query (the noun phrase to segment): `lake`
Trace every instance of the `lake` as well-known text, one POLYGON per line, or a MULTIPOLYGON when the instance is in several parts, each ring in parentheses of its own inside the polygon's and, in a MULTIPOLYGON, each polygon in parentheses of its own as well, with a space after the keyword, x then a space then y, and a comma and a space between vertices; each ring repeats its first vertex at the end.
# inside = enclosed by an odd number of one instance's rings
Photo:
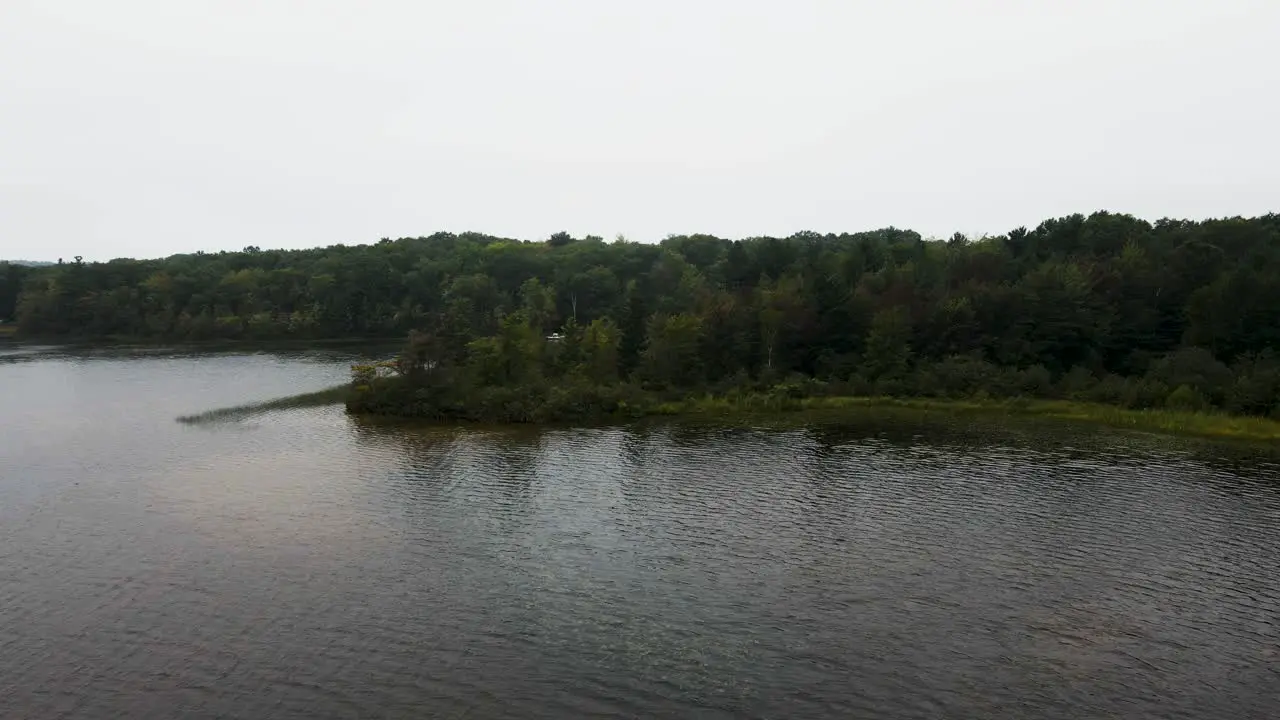
POLYGON ((354 421, 335 406, 225 415, 194 424, 177 417, 323 388, 346 379, 351 350, 210 353, 178 350, 76 350, 8 344, 0 353, 0 718, 206 717, 283 718, 365 717, 1150 718, 1271 718, 1280 706, 1280 465, 1251 451, 1073 426, 917 420, 901 414, 769 429, 658 421, 611 428, 426 428, 354 421))

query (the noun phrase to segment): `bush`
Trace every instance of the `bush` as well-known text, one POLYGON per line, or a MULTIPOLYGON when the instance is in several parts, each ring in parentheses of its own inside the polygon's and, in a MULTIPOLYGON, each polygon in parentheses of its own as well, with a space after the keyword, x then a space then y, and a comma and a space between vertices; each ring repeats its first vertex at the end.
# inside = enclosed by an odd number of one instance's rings
POLYGON ((929 369, 936 383, 937 392, 948 397, 970 397, 981 391, 999 394, 1002 372, 998 367, 978 357, 965 355, 949 357, 932 365, 929 369))
POLYGON ((816 375, 827 380, 845 377, 854 372, 859 365, 860 358, 857 354, 849 353, 838 354, 828 349, 820 352, 816 361, 816 375))
POLYGON ((908 380, 896 377, 882 377, 871 385, 872 390, 869 394, 881 396, 898 397, 904 397, 912 395, 912 385, 908 380))
POLYGON ((1202 348, 1191 347, 1180 349, 1165 356, 1154 363, 1145 377, 1168 387, 1177 388, 1186 385, 1202 394, 1213 404, 1222 404, 1234 381, 1231 371, 1227 366, 1217 360, 1209 351, 1202 348))
POLYGON ((1090 402, 1123 406, 1129 392, 1130 382, 1124 378, 1110 373, 1091 386, 1083 388, 1072 398, 1086 400, 1090 402))
POLYGON ((1159 381, 1147 378, 1125 380, 1125 390, 1120 404, 1124 407, 1136 409, 1148 409, 1163 406, 1170 390, 1167 385, 1159 381))
MULTIPOLYGON (((1077 365, 1064 374, 1058 383, 1057 392, 1065 398, 1078 400, 1090 398, 1090 394, 1097 390, 1100 381, 1087 368, 1077 365)), ((1115 397, 1118 401, 1119 394, 1115 397)))
POLYGON ((1134 409, 1143 409, 1164 407, 1169 391, 1168 385, 1149 378, 1126 378, 1109 374, 1093 387, 1083 393, 1080 398, 1095 403, 1111 405, 1134 409))
POLYGON ((1041 365, 1035 365, 1028 368, 1007 371, 1001 385, 1005 395, 1020 397, 1051 397, 1054 393, 1054 388, 1052 376, 1048 369, 1041 365))
POLYGON ((875 394, 876 386, 861 373, 854 373, 849 376, 846 385, 850 392, 849 394, 857 396, 867 396, 875 394))
POLYGON ((925 397, 940 397, 945 395, 943 386, 937 375, 931 367, 921 366, 914 375, 915 394, 925 397))
POLYGON ((1169 409, 1184 411, 1204 411, 1209 405, 1207 399, 1197 390, 1186 384, 1182 384, 1169 395, 1166 400, 1166 405, 1169 409))
POLYGON ((1247 356, 1240 359, 1233 368, 1235 380, 1227 394, 1226 405, 1232 412, 1244 414, 1266 415, 1280 407, 1280 363, 1269 349, 1255 356, 1247 356))
POLYGON ((710 385, 710 389, 714 394, 721 395, 726 395, 741 391, 750 388, 754 382, 747 371, 744 369, 739 369, 735 373, 716 382, 710 385))
POLYGON ((827 383, 812 377, 797 374, 788 377, 786 381, 777 384, 768 391, 772 394, 779 394, 792 399, 799 399, 822 396, 827 394, 827 383))

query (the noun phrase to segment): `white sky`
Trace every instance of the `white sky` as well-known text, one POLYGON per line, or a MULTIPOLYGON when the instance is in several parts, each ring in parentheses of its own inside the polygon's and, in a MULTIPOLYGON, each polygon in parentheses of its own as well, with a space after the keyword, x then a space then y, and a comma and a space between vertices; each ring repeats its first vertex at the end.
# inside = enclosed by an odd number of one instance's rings
POLYGON ((0 258, 159 256, 186 251, 359 243, 449 229, 538 239, 558 230, 653 241, 672 233, 707 232, 729 237, 907 227, 931 236, 1002 231, 1057 215, 1106 209, 1152 218, 1263 214, 1280 208, 1280 0, 449 0, 0 0, 0 258))

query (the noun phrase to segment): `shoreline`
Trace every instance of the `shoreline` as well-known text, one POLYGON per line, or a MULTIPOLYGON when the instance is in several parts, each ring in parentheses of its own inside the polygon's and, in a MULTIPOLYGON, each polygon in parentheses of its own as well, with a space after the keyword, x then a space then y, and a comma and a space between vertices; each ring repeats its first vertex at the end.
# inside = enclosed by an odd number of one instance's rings
POLYGON ((727 425, 785 419, 821 419, 825 421, 839 421, 841 416, 865 418, 868 412, 892 410, 952 416, 973 415, 1009 418, 1044 419, 1164 435, 1220 440, 1258 442, 1280 442, 1280 421, 1262 417, 1156 409, 1136 410, 1095 403, 1046 399, 950 399, 918 397, 857 396, 824 396, 781 400, 776 397, 749 395, 743 397, 703 396, 631 408, 629 413, 603 414, 593 421, 507 422, 460 419, 444 420, 384 413, 347 411, 354 417, 389 423, 403 422, 429 425, 544 426, 555 427, 625 423, 656 417, 680 418, 713 421, 727 425))
POLYGON ((379 347, 400 347, 403 338, 393 336, 319 337, 282 337, 273 339, 253 338, 216 338, 192 339, 157 337, 75 337, 19 334, 14 324, 6 334, 6 326, 0 325, 0 339, 10 339, 24 344, 63 347, 75 349, 159 348, 228 349, 261 349, 305 347, 326 347, 356 345, 367 345, 379 347))

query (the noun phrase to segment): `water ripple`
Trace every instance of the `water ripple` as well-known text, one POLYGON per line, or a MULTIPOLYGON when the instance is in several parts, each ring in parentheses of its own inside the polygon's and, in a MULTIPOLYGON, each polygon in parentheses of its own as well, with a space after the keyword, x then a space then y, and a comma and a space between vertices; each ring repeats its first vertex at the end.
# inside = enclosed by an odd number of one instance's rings
POLYGON ((0 365, 0 384, 28 394, 0 424, 0 717, 184 716, 699 717, 1110 717, 1263 718, 1280 706, 1280 472, 1274 461, 1112 433, 863 423, 796 430, 730 430, 662 423, 592 429, 417 428, 353 421, 334 406, 279 408, 209 424, 179 425, 175 416, 323 387, 343 377, 346 360, 267 355, 84 357, 65 353, 0 365))

